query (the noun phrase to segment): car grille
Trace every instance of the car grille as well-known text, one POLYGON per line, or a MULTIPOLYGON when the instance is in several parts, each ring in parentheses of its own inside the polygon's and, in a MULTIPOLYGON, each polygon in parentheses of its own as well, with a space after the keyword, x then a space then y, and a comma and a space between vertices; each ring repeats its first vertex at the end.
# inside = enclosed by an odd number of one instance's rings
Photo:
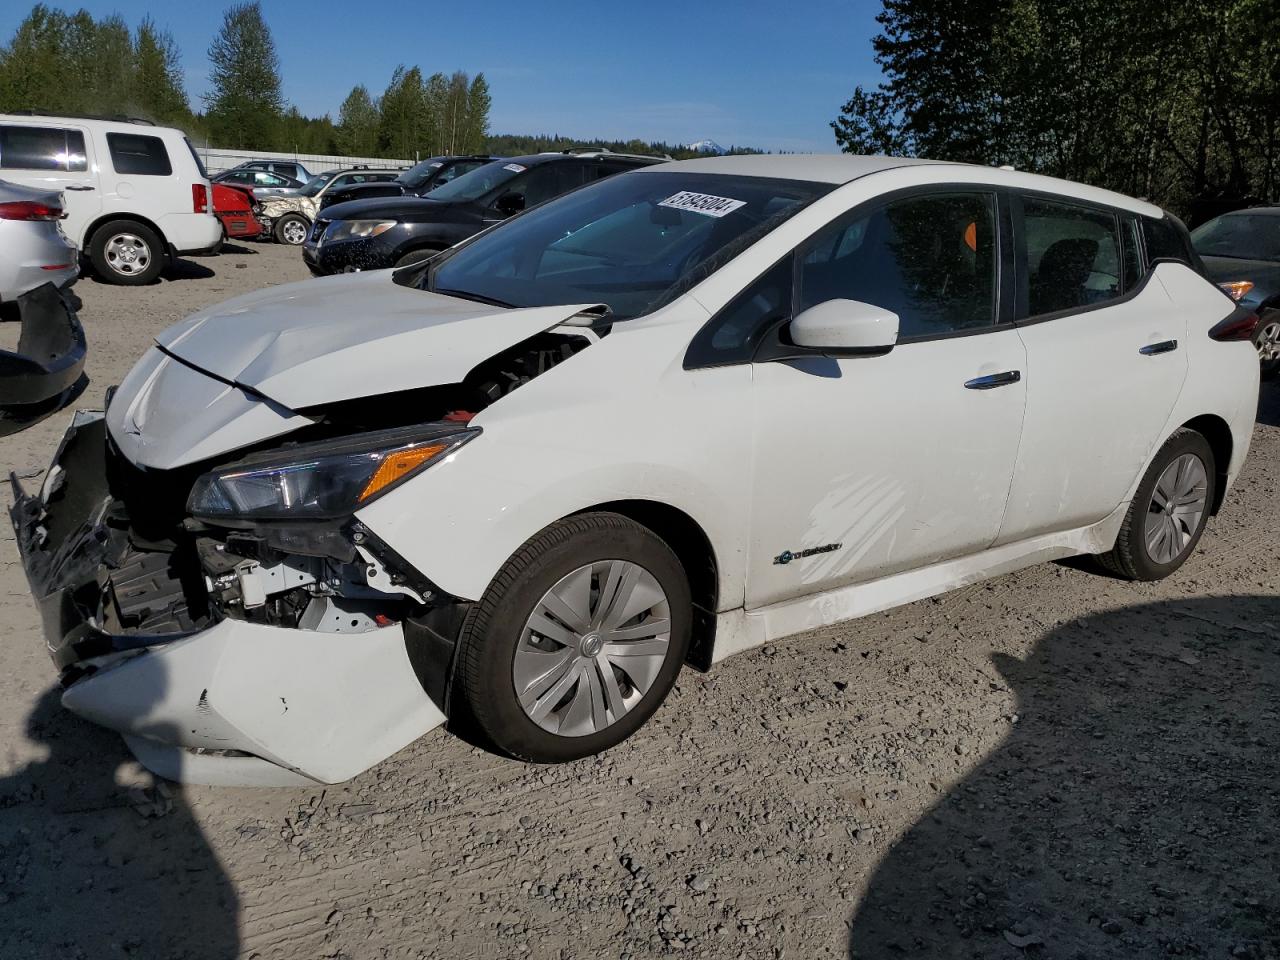
POLYGON ((313 226, 310 239, 314 242, 319 242, 330 222, 329 220, 317 219, 313 226))

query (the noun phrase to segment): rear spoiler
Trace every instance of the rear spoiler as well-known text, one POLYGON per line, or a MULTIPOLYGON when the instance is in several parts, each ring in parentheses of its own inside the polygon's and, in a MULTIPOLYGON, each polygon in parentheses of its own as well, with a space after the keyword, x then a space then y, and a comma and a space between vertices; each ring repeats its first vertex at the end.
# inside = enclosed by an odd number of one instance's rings
MULTIPOLYGON (((0 436, 15 433, 64 408, 77 398, 90 381, 83 371, 87 350, 84 332, 76 314, 77 298, 49 282, 13 300, 8 309, 16 309, 21 326, 17 352, 0 350, 0 436)), ((6 312, 4 319, 12 319, 6 312)))

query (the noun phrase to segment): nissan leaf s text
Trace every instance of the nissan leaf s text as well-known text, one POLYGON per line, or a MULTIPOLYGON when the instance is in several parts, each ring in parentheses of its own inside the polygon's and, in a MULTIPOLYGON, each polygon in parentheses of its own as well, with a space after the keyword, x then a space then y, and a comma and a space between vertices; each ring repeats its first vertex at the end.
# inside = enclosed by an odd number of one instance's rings
POLYGON ((78 412, 39 494, 16 491, 14 527, 70 710, 122 733, 142 762, 165 777, 213 783, 335 782, 351 777, 449 719, 465 716, 496 749, 534 761, 563 761, 605 749, 633 733, 659 707, 685 663, 702 670, 734 652, 1052 558, 1090 553, 1123 578, 1161 579, 1185 562, 1245 460, 1258 396, 1255 319, 1202 276, 1181 225, 1154 206, 1101 190, 1012 171, 880 157, 754 157, 709 158, 650 167, 591 184, 483 232, 422 265, 273 287, 201 312, 163 332, 99 412, 78 412))

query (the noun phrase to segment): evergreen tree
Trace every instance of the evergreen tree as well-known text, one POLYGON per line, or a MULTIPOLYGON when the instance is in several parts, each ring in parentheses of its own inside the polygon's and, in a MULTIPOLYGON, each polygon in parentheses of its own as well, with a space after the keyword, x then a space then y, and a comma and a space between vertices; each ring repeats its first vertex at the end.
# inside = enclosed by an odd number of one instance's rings
POLYGON ((482 150, 489 131, 489 112, 491 104, 491 98, 486 80, 483 73, 478 73, 471 82, 467 95, 466 116, 463 135, 458 148, 460 153, 477 153, 482 150))
POLYGON ((420 69, 416 66, 406 70, 403 65, 399 65, 394 72, 391 80, 380 101, 379 146, 386 156, 398 159, 413 159, 415 154, 427 149, 431 138, 431 117, 428 108, 420 69))
POLYGON ((365 86, 359 85, 352 89, 340 108, 336 133, 339 152, 351 156, 372 156, 377 147, 380 116, 378 107, 374 102, 365 86))
POLYGON ((161 123, 187 123, 190 119, 190 109, 183 83, 179 52, 171 34, 158 28, 149 16, 143 19, 136 32, 135 41, 136 70, 134 76, 134 97, 141 115, 161 123))
POLYGON ((225 14, 223 24, 209 51, 212 92, 204 97, 208 107, 207 118, 212 138, 218 145, 248 149, 269 149, 277 146, 283 102, 278 58, 270 31, 263 18, 260 3, 254 0, 231 6, 225 14))

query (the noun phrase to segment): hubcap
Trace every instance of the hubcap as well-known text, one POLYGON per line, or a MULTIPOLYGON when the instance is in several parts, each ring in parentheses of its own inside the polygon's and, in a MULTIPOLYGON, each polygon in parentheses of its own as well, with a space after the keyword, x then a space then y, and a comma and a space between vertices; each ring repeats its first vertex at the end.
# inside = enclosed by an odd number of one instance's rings
POLYGON ((1167 466, 1157 481, 1148 510, 1145 533, 1147 551, 1152 561, 1161 564, 1171 563, 1184 553, 1199 527, 1207 506, 1207 474, 1203 461, 1194 454, 1188 453, 1180 456, 1167 466))
POLYGON ((108 265, 116 272, 125 276, 131 276, 143 273, 152 262, 152 254, 146 242, 136 235, 129 233, 122 233, 112 236, 106 243, 104 253, 108 265))
POLYGON ((307 231, 303 223, 293 220, 285 224, 283 231, 286 241, 291 244, 302 244, 306 238, 307 231))
POLYGON ((1259 356, 1260 361, 1264 363, 1275 361, 1280 358, 1280 320, 1271 320, 1263 325, 1255 337, 1255 343, 1259 356))
POLYGON ((621 560, 602 560, 580 567, 558 581, 539 601, 523 628, 512 665, 516 695, 527 716, 546 731, 562 736, 583 736, 599 732, 617 721, 642 700, 665 664, 670 642, 670 611, 667 596, 654 576, 637 564, 621 560))

